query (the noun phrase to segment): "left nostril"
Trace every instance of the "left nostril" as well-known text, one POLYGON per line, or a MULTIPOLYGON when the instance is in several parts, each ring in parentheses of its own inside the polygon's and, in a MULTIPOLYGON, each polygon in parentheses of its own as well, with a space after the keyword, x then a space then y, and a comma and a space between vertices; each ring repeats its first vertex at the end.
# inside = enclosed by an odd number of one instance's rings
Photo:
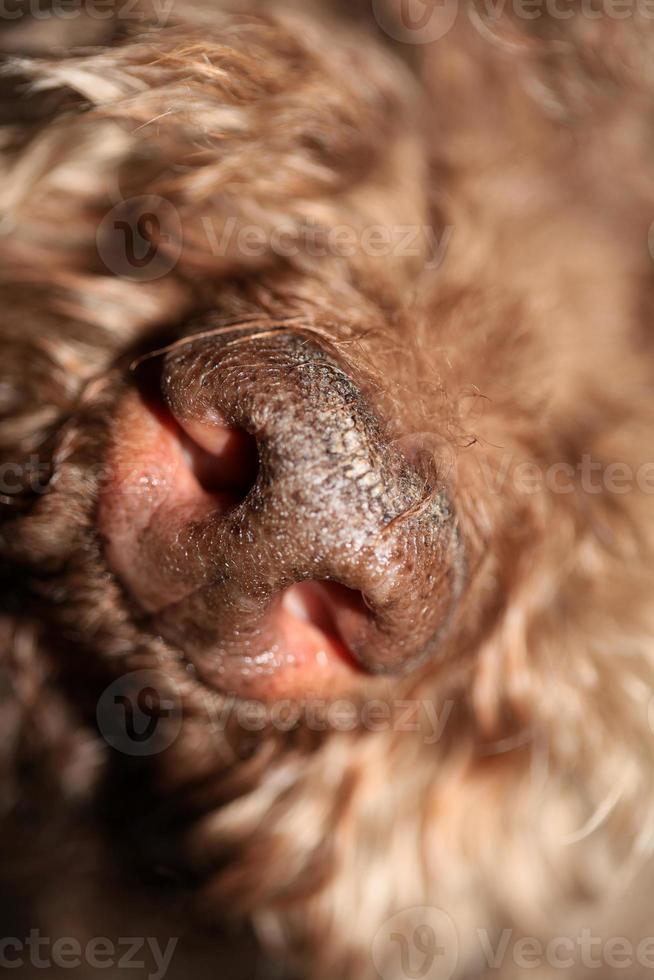
POLYGON ((296 584, 286 589, 282 597, 282 606, 299 619, 312 623, 326 633, 341 634, 341 625, 344 617, 364 623, 369 619, 370 613, 360 592, 346 587, 337 582, 308 580, 296 584))
POLYGON ((294 623, 294 631, 297 635, 306 626, 312 629, 321 637, 324 647, 328 647, 351 667, 361 670, 353 649, 358 638, 369 623, 370 615, 360 592, 331 581, 307 580, 286 588, 281 597, 281 608, 286 617, 294 623))

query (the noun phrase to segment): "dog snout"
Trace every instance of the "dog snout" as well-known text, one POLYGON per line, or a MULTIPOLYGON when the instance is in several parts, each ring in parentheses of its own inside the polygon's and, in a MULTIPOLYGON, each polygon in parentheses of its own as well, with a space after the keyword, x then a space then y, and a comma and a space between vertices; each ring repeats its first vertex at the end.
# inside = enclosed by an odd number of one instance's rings
POLYGON ((140 540, 145 556, 139 576, 147 575, 146 602, 160 632, 194 657, 233 667, 236 662, 267 669, 279 654, 279 608, 326 629, 361 671, 372 673, 402 673, 436 651, 461 589, 463 561, 455 517, 446 488, 429 485, 394 444, 349 367, 327 344, 294 329, 232 334, 217 333, 188 338, 164 355, 159 390, 177 430, 185 461, 202 492, 193 500, 187 486, 178 494, 172 484, 140 540))

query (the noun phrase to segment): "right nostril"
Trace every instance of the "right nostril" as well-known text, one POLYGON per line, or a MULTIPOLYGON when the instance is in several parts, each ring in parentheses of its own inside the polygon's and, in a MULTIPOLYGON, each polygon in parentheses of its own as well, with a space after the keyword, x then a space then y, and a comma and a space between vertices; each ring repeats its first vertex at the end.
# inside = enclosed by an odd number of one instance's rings
POLYGON ((231 492, 243 499, 254 485, 259 471, 259 458, 256 441, 253 436, 242 429, 225 425, 220 422, 211 423, 195 421, 180 423, 180 440, 186 458, 200 486, 209 493, 231 492))

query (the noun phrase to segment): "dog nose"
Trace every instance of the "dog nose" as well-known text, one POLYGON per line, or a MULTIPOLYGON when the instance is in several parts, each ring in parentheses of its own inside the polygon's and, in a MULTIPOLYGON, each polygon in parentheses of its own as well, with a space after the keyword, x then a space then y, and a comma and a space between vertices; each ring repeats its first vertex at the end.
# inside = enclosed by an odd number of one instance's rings
MULTIPOLYGON (((188 489, 168 487, 139 537, 138 571, 126 570, 161 634, 184 649, 195 662, 232 676, 235 664, 266 670, 283 654, 279 631, 280 610, 330 632, 359 668, 374 674, 407 671, 437 650, 462 585, 462 552, 454 514, 445 488, 429 484, 389 438, 351 370, 328 343, 302 330, 253 329, 236 332, 207 331, 185 339, 165 353, 159 383, 165 403, 180 432, 185 460, 202 489, 194 501, 188 489)), ((299 655, 300 640, 289 643, 299 655)))
POLYGON ((216 497, 216 507, 176 528, 165 558, 165 570, 183 578, 189 594, 162 614, 160 628, 177 640, 202 652, 219 644, 222 657, 243 657, 243 648, 250 648, 272 606, 286 595, 288 607, 320 596, 343 643, 361 667, 373 673, 402 671, 424 659, 437 645, 461 585, 461 554, 454 516, 445 491, 428 485, 387 437, 356 382, 333 350, 304 332, 274 330, 200 334, 167 352, 160 386, 170 411, 200 455, 199 471, 205 470, 205 487, 216 497), (316 591, 314 583, 329 583, 316 591))

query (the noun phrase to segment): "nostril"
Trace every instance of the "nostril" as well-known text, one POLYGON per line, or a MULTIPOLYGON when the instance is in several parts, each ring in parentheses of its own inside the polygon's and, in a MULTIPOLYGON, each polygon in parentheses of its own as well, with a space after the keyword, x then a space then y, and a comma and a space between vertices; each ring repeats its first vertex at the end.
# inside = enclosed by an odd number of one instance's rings
POLYGON ((367 613, 367 608, 361 593, 335 582, 310 580, 298 583, 285 590, 282 599, 282 604, 286 610, 293 613, 297 618, 312 623, 326 632, 335 632, 338 613, 344 611, 352 612, 365 617, 367 613))
POLYGON ((259 470, 259 458, 256 440, 251 434, 240 428, 228 425, 218 417, 211 421, 179 420, 168 407, 161 393, 159 374, 148 364, 141 371, 139 379, 139 391, 145 405, 157 423, 168 435, 176 446, 175 454, 190 478, 186 485, 195 484, 198 489, 209 495, 221 495, 223 504, 233 505, 245 498, 255 483, 259 470))
POLYGON ((370 618, 370 612, 361 593, 335 582, 310 580, 298 583, 286 589, 282 596, 281 607, 286 617, 294 622, 296 632, 304 625, 309 627, 321 635, 326 643, 338 650, 341 657, 352 664, 356 661, 352 648, 356 646, 357 637, 365 630, 370 618))
POLYGON ((239 428, 228 426, 218 421, 212 423, 189 421, 179 425, 179 436, 185 459, 202 489, 208 493, 230 492, 243 499, 255 483, 259 468, 259 459, 256 441, 252 435, 239 428))

